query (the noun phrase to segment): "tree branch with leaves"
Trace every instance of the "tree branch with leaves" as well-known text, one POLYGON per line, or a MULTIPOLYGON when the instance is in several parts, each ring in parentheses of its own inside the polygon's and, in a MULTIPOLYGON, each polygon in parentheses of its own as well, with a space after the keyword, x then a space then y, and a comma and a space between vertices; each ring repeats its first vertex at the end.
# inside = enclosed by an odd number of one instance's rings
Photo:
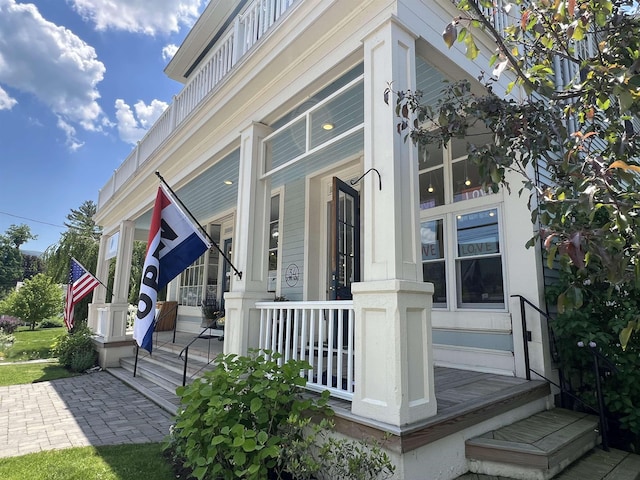
MULTIPOLYGON (((451 138, 464 138, 473 126, 483 126, 493 133, 493 142, 477 145, 468 138, 469 161, 478 166, 484 190, 510 189, 506 174, 512 170, 522 176, 521 194, 528 194, 533 224, 540 227, 527 246, 541 242, 547 252, 548 264, 572 273, 573 282, 558 296, 559 311, 582 307, 584 288, 590 285, 605 289, 613 294, 621 288, 640 291, 640 151, 638 114, 640 110, 640 20, 632 12, 634 2, 615 0, 542 0, 495 3, 487 0, 460 0, 455 3, 461 11, 443 30, 443 40, 450 49, 457 43, 465 45, 467 58, 476 59, 480 52, 475 40, 481 35, 493 41, 496 48, 487 67, 494 67, 491 76, 481 72, 478 77, 480 88, 473 89, 469 80, 450 84, 435 105, 423 105, 421 92, 395 92, 398 130, 416 143, 446 145, 451 138), (501 32, 494 21, 497 15, 507 18, 509 25, 501 32), (521 94, 518 100, 508 95, 517 91, 521 94), (498 81, 506 95, 498 95, 498 81)), ((619 334, 625 347, 634 330, 640 329, 640 316, 635 316, 619 334)), ((392 92, 390 88, 385 93, 386 102, 392 92)))

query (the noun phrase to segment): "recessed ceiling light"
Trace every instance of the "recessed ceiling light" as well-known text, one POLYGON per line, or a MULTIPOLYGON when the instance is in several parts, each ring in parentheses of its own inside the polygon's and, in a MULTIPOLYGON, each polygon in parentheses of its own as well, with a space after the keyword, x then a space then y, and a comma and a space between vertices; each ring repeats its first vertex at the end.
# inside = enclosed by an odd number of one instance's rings
POLYGON ((329 122, 322 124, 322 128, 325 130, 332 130, 334 128, 334 124, 329 122))
POLYGON ((224 180, 224 184, 228 185, 232 185, 233 183, 233 181, 231 180, 224 180))

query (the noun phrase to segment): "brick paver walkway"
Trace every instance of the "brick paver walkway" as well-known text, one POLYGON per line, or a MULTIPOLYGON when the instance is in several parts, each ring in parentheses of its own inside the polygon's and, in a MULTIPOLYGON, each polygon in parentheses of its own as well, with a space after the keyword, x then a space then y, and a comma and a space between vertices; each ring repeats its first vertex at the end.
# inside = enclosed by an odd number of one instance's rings
POLYGON ((98 372, 70 378, 31 384, 0 387, 0 457, 16 456, 34 452, 80 446, 156 442, 162 441, 167 434, 172 421, 171 415, 157 406, 146 398, 106 372, 98 372))

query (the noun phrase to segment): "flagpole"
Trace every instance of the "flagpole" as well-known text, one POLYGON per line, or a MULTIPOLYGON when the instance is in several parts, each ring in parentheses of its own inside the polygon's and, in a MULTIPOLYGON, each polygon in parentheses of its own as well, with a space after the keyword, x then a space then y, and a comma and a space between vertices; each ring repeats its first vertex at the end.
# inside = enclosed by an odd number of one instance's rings
POLYGON ((167 183, 162 176, 159 171, 154 172, 160 180, 166 187, 169 191, 175 200, 180 204, 182 208, 191 218, 194 222, 206 236, 212 244, 222 256, 232 269, 239 279, 242 279, 242 273, 235 267, 231 261, 223 251, 218 245, 212 238, 207 231, 184 204, 169 185, 167 183))
POLYGON ((89 273, 106 289, 107 293, 111 295, 113 299, 115 297, 114 293, 110 290, 106 284, 105 284, 82 265, 75 257, 71 257, 79 266, 83 268, 83 270, 89 273))

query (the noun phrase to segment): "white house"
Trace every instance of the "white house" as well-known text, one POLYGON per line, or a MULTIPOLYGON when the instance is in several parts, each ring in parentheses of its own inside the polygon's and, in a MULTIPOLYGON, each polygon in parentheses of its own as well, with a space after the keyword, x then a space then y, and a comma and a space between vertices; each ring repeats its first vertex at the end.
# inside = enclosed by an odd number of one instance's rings
POLYGON ((185 87, 99 193, 96 221, 104 230, 96 276, 106 278, 110 259, 116 258, 113 301, 106 303, 104 288, 96 289, 88 323, 97 333, 101 365, 110 366, 131 353, 131 338, 126 331, 127 297, 133 240, 146 241, 159 172, 242 274, 238 275, 215 249, 205 254, 169 285, 166 299, 179 302, 177 330, 197 334, 201 329, 200 302, 209 295, 226 308, 224 351, 242 354, 255 347, 268 347, 308 359, 314 367, 308 378, 310 389, 328 389, 345 405, 344 421, 368 431, 388 432, 400 439, 391 450, 401 478, 452 479, 468 470, 463 440, 550 406, 549 389, 470 427, 464 424, 430 443, 411 436, 440 412, 434 391, 435 368, 446 367, 462 372, 490 373, 505 379, 526 379, 528 364, 542 375, 553 376, 545 322, 530 309, 525 329, 518 294, 536 305, 544 305, 543 265, 539 249, 524 247, 534 232, 525 198, 505 191, 487 195, 479 186, 477 171, 466 161, 464 141, 426 155, 396 132, 395 104, 383 101, 385 88, 422 90, 427 100, 437 98, 445 79, 475 79, 494 51, 489 38, 479 37, 481 52, 476 61, 468 60, 458 44, 448 50, 440 34, 457 11, 450 1, 436 0, 212 0, 164 72, 185 87))

